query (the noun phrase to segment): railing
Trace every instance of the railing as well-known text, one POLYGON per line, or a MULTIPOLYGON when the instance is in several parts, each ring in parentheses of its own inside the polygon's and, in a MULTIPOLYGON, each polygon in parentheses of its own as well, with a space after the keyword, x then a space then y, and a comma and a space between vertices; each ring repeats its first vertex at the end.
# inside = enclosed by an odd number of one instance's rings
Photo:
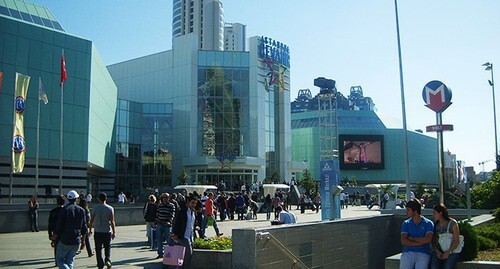
POLYGON ((283 244, 275 237, 269 232, 260 232, 258 233, 257 234, 257 238, 260 240, 268 240, 264 243, 270 242, 273 243, 288 257, 292 260, 293 264, 292 266, 299 265, 300 267, 298 268, 303 268, 307 269, 310 267, 308 267, 294 254, 283 244))

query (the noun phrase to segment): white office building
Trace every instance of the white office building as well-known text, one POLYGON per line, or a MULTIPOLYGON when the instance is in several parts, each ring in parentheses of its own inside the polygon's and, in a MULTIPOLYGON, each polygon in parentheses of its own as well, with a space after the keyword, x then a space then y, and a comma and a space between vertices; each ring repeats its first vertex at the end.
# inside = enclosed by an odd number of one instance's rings
POLYGON ((220 51, 224 49, 224 45, 223 41, 224 37, 224 25, 223 6, 221 1, 217 0, 199 0, 195 1, 191 0, 173 0, 173 11, 172 34, 173 40, 177 37, 186 35, 193 33, 197 35, 198 39, 198 50, 215 50, 220 51))
POLYGON ((226 23, 224 29, 224 51, 246 51, 246 25, 238 23, 226 23))

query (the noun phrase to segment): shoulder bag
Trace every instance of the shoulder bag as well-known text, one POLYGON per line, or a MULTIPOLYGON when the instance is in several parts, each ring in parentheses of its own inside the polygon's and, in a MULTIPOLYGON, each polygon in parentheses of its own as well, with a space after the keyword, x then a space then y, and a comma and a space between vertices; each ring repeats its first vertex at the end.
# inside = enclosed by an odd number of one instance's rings
MULTIPOLYGON (((452 244, 453 240, 453 233, 450 233, 449 229, 452 221, 451 219, 448 223, 446 233, 443 233, 439 234, 438 242, 442 251, 450 250, 449 249, 452 244)), ((459 235, 459 243, 457 247, 451 252, 454 253, 459 253, 461 252, 464 245, 464 239, 463 235, 459 235)), ((455 224, 458 225, 458 224, 459 223, 455 224)))

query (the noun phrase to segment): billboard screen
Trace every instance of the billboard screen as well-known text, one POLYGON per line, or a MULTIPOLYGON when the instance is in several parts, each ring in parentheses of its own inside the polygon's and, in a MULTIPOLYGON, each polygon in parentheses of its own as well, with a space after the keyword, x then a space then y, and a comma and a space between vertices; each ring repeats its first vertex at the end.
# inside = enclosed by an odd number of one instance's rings
POLYGON ((384 169, 384 158, 383 135, 339 135, 339 150, 340 170, 350 170, 373 169, 384 169))

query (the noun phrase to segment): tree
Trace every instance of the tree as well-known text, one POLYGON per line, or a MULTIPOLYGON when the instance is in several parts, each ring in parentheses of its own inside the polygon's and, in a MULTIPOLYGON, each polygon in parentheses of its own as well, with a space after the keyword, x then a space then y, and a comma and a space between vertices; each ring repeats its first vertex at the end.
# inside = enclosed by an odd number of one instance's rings
POLYGON ((495 171, 492 176, 489 180, 479 185, 474 186, 471 191, 472 204, 474 208, 481 209, 494 209, 500 207, 500 173, 497 171, 495 171))
POLYGON ((185 185, 187 181, 188 177, 189 179, 189 174, 187 172, 184 167, 183 167, 180 173, 177 178, 180 185, 185 185))
POLYGON ((278 171, 275 170, 272 175, 271 177, 271 181, 274 183, 280 183, 280 179, 281 177, 278 171))
POLYGON ((422 198, 425 192, 427 187, 425 182, 418 182, 415 191, 415 196, 418 198, 422 198))
POLYGON ((309 191, 313 190, 317 191, 317 184, 313 179, 309 170, 307 169, 306 168, 303 172, 303 176, 302 180, 298 182, 298 185, 305 189, 307 195, 310 195, 312 193, 309 191))

